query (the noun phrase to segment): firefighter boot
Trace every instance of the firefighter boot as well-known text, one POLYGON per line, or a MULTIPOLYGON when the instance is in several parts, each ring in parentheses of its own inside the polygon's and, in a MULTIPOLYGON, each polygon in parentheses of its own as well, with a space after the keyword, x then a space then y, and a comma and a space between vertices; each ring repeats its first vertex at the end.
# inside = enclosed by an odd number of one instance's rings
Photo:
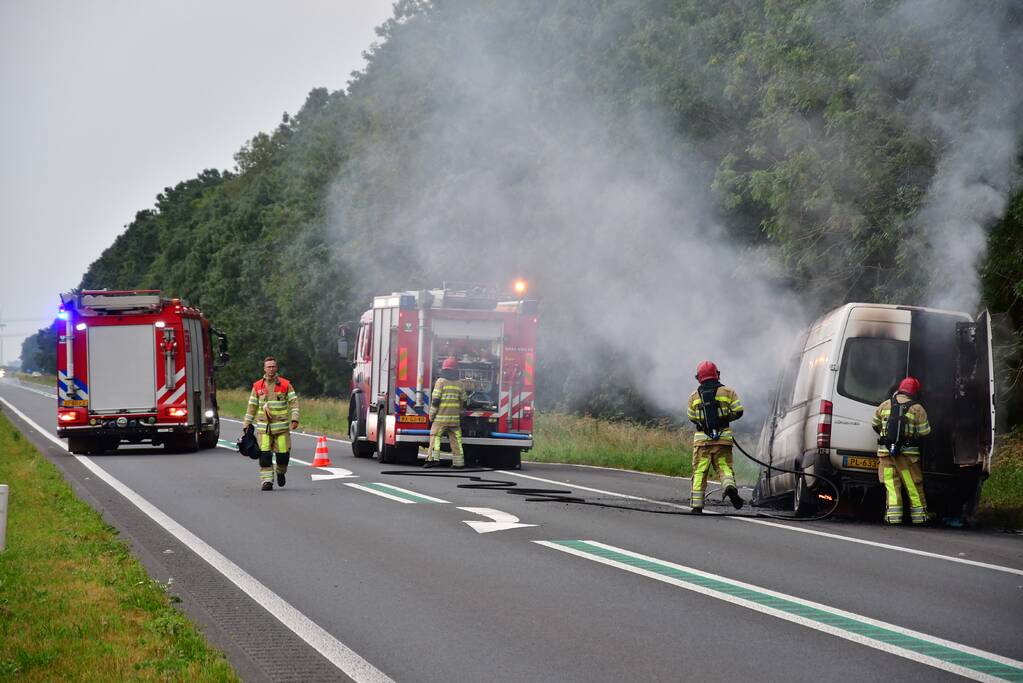
POLYGON ((261 491, 272 491, 273 489, 273 482, 271 481, 264 481, 261 486, 261 491))
POLYGON ((733 485, 725 488, 724 495, 729 498, 734 508, 737 510, 742 508, 744 504, 743 500, 740 496, 737 488, 733 485))
POLYGON ((290 459, 290 450, 288 452, 277 454, 276 459, 275 468, 277 485, 280 487, 284 487, 286 483, 286 473, 290 459))

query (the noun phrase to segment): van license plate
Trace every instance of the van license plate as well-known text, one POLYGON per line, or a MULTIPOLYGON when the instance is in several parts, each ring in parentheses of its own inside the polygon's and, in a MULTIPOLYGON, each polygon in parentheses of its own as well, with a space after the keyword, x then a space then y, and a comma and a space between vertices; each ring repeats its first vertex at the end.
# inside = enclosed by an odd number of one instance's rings
POLYGON ((875 470, 877 469, 879 461, 877 458, 869 457, 846 456, 844 459, 844 467, 853 468, 875 470))

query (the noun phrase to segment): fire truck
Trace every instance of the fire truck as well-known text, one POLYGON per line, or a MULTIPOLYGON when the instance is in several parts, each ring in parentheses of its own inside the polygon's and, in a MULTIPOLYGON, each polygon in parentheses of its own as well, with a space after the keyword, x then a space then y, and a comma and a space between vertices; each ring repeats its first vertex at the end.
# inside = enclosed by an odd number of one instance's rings
MULTIPOLYGON (((353 363, 349 410, 349 432, 354 457, 369 457, 376 453, 381 463, 415 464, 420 457, 419 447, 428 447, 430 431, 429 413, 432 383, 445 359, 454 358, 469 398, 462 420, 462 438, 467 463, 507 468, 521 467, 521 453, 533 446, 533 411, 537 301, 524 299, 525 283, 516 283, 517 297, 501 298, 493 288, 445 283, 442 289, 398 292, 374 298, 372 308, 363 314, 355 330, 355 323, 340 326, 339 352, 353 363)), ((451 449, 445 442, 441 450, 451 449)))
POLYGON ((57 421, 59 438, 67 438, 69 451, 79 454, 111 452, 124 443, 162 445, 169 451, 191 452, 217 446, 220 428, 216 391, 215 371, 229 360, 226 336, 214 329, 200 311, 181 300, 163 298, 159 290, 88 290, 62 294, 57 324, 58 394, 57 421), (217 338, 219 353, 215 356, 212 339, 217 338))

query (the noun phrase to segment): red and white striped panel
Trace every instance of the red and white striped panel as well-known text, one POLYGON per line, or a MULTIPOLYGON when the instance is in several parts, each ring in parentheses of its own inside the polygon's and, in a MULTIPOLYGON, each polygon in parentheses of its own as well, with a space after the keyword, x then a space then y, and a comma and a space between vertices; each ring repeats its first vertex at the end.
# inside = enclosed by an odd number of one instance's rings
POLYGON ((533 396, 533 392, 521 392, 516 394, 514 402, 510 402, 510 392, 502 391, 500 397, 499 410, 498 415, 502 416, 519 414, 524 404, 532 400, 533 396))
POLYGON ((168 404, 172 405, 178 402, 184 396, 186 389, 185 369, 181 368, 175 374, 173 383, 174 387, 172 390, 168 390, 166 382, 157 393, 157 404, 168 404))

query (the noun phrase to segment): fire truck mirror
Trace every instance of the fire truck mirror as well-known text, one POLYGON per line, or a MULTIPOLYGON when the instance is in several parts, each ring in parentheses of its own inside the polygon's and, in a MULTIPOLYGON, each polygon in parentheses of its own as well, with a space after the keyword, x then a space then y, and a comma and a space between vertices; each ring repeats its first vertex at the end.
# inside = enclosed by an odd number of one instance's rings
POLYGON ((215 367, 224 367, 229 363, 230 359, 230 354, 225 351, 219 354, 218 360, 215 367))
POLYGON ((350 350, 348 340, 343 337, 338 340, 337 345, 338 351, 338 355, 345 359, 349 359, 349 354, 350 350))

